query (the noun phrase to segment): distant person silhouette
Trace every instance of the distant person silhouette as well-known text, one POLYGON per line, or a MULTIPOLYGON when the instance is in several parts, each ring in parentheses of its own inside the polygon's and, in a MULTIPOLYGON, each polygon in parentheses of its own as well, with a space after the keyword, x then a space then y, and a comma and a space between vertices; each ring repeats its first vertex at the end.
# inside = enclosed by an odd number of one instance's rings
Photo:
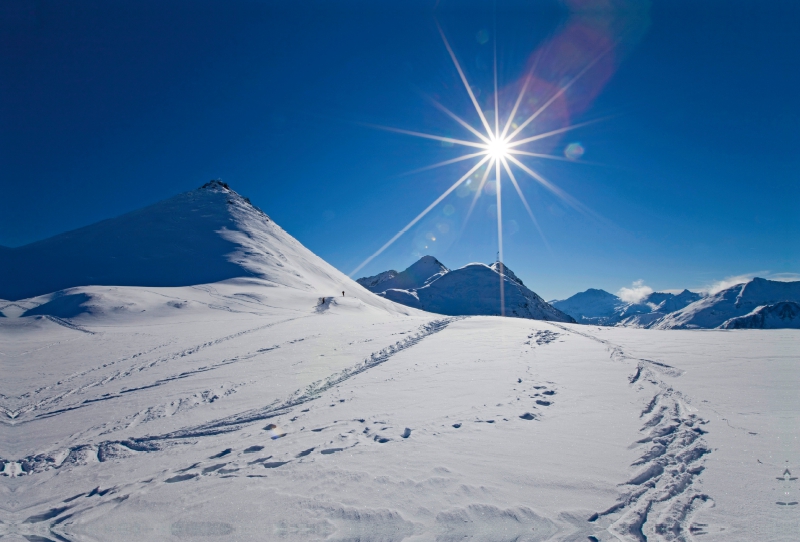
POLYGON ((345 296, 345 292, 343 290, 342 292, 342 296, 344 297, 345 296))

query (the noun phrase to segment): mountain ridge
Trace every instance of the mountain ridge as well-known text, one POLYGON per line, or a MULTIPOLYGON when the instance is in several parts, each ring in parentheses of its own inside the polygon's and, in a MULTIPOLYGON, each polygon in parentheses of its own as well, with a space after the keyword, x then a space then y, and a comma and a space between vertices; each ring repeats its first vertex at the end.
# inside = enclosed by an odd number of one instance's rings
POLYGON ((392 301, 415 308, 446 315, 503 315, 513 317, 574 323, 574 319, 553 307, 532 291, 504 264, 497 262, 491 265, 473 263, 451 271, 432 256, 425 256, 400 273, 392 270, 370 277, 361 278, 356 281, 366 288, 392 301), (405 288, 392 287, 397 283, 412 285, 405 288), (503 284, 503 304, 500 303, 501 280, 503 284), (426 269, 428 276, 420 272, 426 269))
MULTIPOLYGON (((326 297, 341 294, 343 290, 369 304, 389 307, 386 301, 365 291, 351 279, 306 248, 248 200, 220 181, 212 181, 196 189, 128 213, 21 247, 0 252, 0 299, 15 301, 42 296, 50 296, 40 301, 51 302, 64 295, 75 295, 74 288, 101 286, 170 287, 191 286, 235 279, 261 280, 266 285, 284 286, 326 297)), ((66 301, 56 301, 57 306, 69 313, 77 310, 66 301)))

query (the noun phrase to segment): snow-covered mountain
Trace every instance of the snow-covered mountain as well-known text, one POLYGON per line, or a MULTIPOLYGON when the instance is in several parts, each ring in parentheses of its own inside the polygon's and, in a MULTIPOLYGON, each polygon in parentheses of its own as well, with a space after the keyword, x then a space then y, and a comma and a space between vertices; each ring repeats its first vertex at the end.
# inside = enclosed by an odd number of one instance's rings
POLYGON ((761 306, 746 315, 732 318, 726 321, 719 327, 723 329, 763 329, 800 328, 800 303, 787 301, 778 303, 761 306))
POLYGON ((783 302, 800 303, 800 281, 790 282, 773 281, 757 277, 746 283, 737 285, 699 300, 678 311, 673 312, 653 323, 651 327, 659 329, 671 329, 761 327, 796 327, 793 305, 784 305, 783 302))
MULTIPOLYGON (((168 287, 79 284, 92 269, 86 262, 61 262, 74 272, 68 288, 31 298, 0 302, 0 480, 0 539, 33 541, 236 540, 240 542, 330 540, 526 540, 688 540, 699 534, 715 540, 760 540, 775 527, 776 495, 783 513, 795 503, 787 456, 773 457, 775 442, 794 444, 794 430, 785 413, 800 411, 795 330, 730 333, 659 332, 510 318, 439 316, 390 302, 351 281, 317 257, 224 185, 214 184, 152 209, 136 223, 143 237, 180 251, 177 232, 154 233, 154 225, 197 226, 186 246, 198 257, 164 269, 165 277, 194 281, 203 275, 191 265, 230 263, 233 276, 219 282, 168 287)), ((504 280, 507 306, 536 300, 508 268, 472 264, 407 292, 421 298, 452 281, 441 293, 475 301, 504 280)), ((135 284, 158 275, 124 274, 108 260, 123 251, 86 240, 86 231, 63 242, 108 270, 108 281, 126 277, 135 284)), ((123 239, 137 253, 120 255, 147 270, 150 265, 141 255, 160 256, 125 227, 131 218, 108 221, 88 231, 98 240, 123 239)), ((20 280, 3 285, 9 290, 34 283, 20 280)), ((50 239, 56 254, 69 253, 50 239)))
POLYGON ((631 327, 648 327, 667 314, 679 310, 700 299, 702 295, 688 290, 675 294, 664 292, 653 292, 637 303, 626 302, 615 295, 600 289, 589 289, 564 300, 550 301, 551 305, 574 318, 578 323, 598 325, 615 325, 631 327))
POLYGON ((387 306, 386 302, 364 290, 348 277, 314 254, 281 228, 265 214, 222 182, 212 181, 202 187, 130 213, 21 247, 0 251, 0 299, 17 300, 58 292, 49 303, 59 310, 73 311, 87 299, 71 297, 59 300, 68 288, 95 285, 170 287, 204 284, 235 278, 249 277, 271 285, 284 286, 321 297, 346 295, 356 296, 368 304, 387 306))
POLYGON ((391 270, 375 276, 358 279, 358 283, 389 300, 426 311, 449 315, 500 315, 503 310, 506 316, 561 322, 575 322, 572 318, 550 305, 528 288, 511 270, 499 263, 491 264, 473 263, 456 270, 449 270, 432 256, 425 256, 401 273, 391 270), (502 279, 504 307, 500 305, 502 279))
POLYGON ((579 323, 585 324, 608 325, 616 323, 619 312, 623 310, 626 305, 619 297, 603 290, 591 288, 583 292, 578 293, 565 300, 556 300, 550 301, 551 305, 574 318, 579 323))
POLYGON ((424 256, 404 271, 400 272, 393 270, 386 271, 374 276, 357 279, 358 283, 374 293, 380 293, 390 289, 399 289, 410 290, 422 287, 450 271, 442 263, 432 256, 424 256))

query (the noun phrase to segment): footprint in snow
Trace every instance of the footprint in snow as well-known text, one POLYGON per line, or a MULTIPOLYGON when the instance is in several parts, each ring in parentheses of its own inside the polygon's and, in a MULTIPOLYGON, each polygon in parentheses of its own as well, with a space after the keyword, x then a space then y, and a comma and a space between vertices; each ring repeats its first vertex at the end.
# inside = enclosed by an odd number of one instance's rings
POLYGON ((196 478, 198 476, 195 474, 181 474, 183 475, 178 475, 165 480, 165 483, 175 483, 184 481, 196 478))
POLYGON ((290 462, 287 462, 289 461, 285 462, 264 462, 263 464, 264 468, 277 468, 290 462))
POLYGON ((231 453, 233 449, 229 448, 228 448, 210 457, 209 459, 215 459, 223 457, 231 453))
POLYGON ((402 438, 407 439, 411 434, 412 430, 409 428, 405 428, 405 429, 401 436, 402 438))

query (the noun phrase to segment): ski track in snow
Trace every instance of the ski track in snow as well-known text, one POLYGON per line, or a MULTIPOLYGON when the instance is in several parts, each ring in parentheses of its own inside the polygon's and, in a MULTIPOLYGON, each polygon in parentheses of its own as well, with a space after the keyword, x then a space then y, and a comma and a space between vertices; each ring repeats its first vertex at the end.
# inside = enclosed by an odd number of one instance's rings
MULTIPOLYGON (((16 423, 25 423, 31 419, 17 419, 21 415, 41 410, 46 411, 35 415, 35 418, 50 417, 64 412, 82 408, 93 402, 111 400, 119 397, 124 393, 128 393, 141 389, 158 386, 175 379, 183 378, 199 372, 209 371, 224 365, 250 358, 264 352, 264 349, 215 364, 154 381, 146 385, 128 389, 123 388, 119 393, 100 398, 81 401, 55 410, 47 410, 73 395, 81 393, 96 386, 101 386, 121 380, 131 375, 145 371, 163 363, 194 354, 200 351, 255 332, 296 320, 305 316, 300 316, 248 329, 209 341, 204 342, 128 368, 111 375, 84 383, 77 387, 67 389, 62 392, 34 403, 26 405, 12 412, 3 409, 8 417, 14 419, 16 423)), ((146 352, 108 362, 74 374, 60 380, 55 384, 38 388, 32 393, 37 394, 61 385, 96 371, 136 358, 165 346, 159 345, 146 352)))
MULTIPOLYGON (((251 424, 289 413, 295 408, 317 399, 325 392, 347 380, 387 361, 396 354, 414 346, 427 337, 443 330, 450 324, 460 318, 452 317, 432 321, 422 325, 418 332, 372 354, 360 363, 333 374, 296 392, 283 402, 276 401, 264 407, 243 412, 207 423, 159 435, 119 440, 104 441, 98 444, 78 444, 57 452, 36 454, 17 461, 0 459, 0 474, 11 475, 10 469, 19 469, 19 473, 33 474, 64 466, 73 466, 128 457, 140 452, 153 452, 199 438, 237 431, 251 424)), ((194 394, 193 398, 187 398, 186 402, 198 404, 212 401, 210 389, 206 394, 194 394)), ((262 326, 199 345, 203 347, 269 326, 262 326)), ((172 414, 179 410, 192 407, 179 402, 172 414)))
POLYGON ((696 489, 693 484, 704 469, 703 458, 712 451, 701 436, 707 432, 703 428, 707 421, 692 413, 686 397, 659 377, 659 373, 672 377, 680 377, 684 372, 662 362, 628 356, 620 346, 587 333, 549 322, 552 326, 603 344, 610 350, 612 359, 620 361, 633 361, 637 363, 635 372, 629 377, 630 384, 639 386, 639 391, 658 390, 641 413, 643 438, 633 443, 631 447, 642 451, 642 455, 631 465, 641 469, 638 473, 622 485, 626 490, 621 500, 608 509, 590 517, 589 522, 595 522, 607 516, 622 514, 607 528, 617 539, 627 542, 645 542, 649 540, 684 542, 694 541, 694 535, 704 534, 703 525, 692 523, 691 518, 698 509, 715 505, 710 496, 696 489))

